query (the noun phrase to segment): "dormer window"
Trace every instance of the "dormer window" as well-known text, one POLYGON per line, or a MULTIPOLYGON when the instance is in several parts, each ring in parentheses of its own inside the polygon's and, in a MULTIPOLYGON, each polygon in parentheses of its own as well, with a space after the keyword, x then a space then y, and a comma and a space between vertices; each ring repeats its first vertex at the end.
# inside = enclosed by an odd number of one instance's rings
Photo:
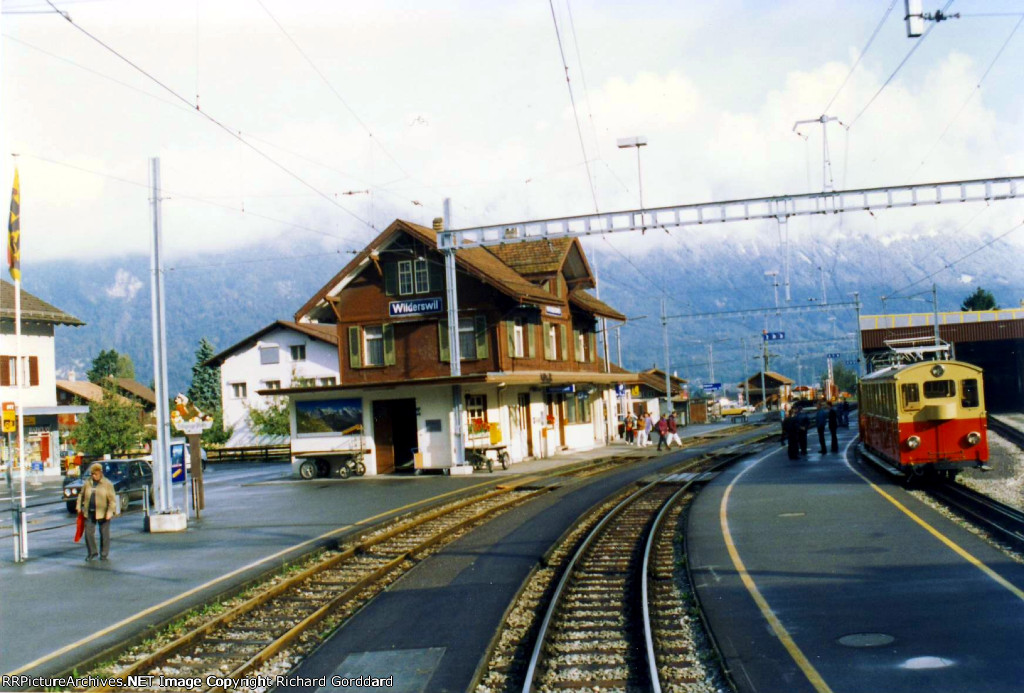
POLYGON ((428 264, 426 259, 418 259, 414 260, 398 261, 398 295, 407 295, 428 293, 430 289, 428 264))

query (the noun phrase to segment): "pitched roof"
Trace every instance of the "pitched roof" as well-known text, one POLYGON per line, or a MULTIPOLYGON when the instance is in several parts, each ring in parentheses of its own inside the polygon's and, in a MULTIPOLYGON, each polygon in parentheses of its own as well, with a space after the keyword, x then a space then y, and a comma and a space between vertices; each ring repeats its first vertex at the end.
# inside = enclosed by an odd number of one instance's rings
POLYGON ((626 321, 626 316, 606 304, 594 296, 581 289, 577 289, 569 293, 569 302, 585 310, 593 313, 599 316, 616 320, 626 321))
POLYGON ((540 240, 508 244, 488 247, 488 250, 504 263, 520 274, 549 274, 559 270, 574 241, 569 238, 557 238, 549 240, 540 240))
MULTIPOLYGON (((80 326, 86 324, 77 318, 51 305, 22 289, 21 294, 21 316, 23 320, 75 326, 80 326)), ((15 286, 5 280, 0 280, 0 318, 15 320, 15 286)))
MULTIPOLYGON (((648 370, 638 372, 640 382, 654 390, 660 392, 664 392, 665 382, 665 375, 664 371, 652 368, 648 370)), ((673 393, 681 393, 683 389, 682 386, 688 382, 686 380, 673 375, 670 379, 673 393)))
MULTIPOLYGON (((550 305, 561 305, 562 301, 558 297, 527 280, 488 249, 478 247, 456 250, 456 262, 459 268, 513 298, 520 301, 550 305)), ((295 320, 299 321, 313 311, 321 302, 326 301, 343 281, 365 265, 373 252, 383 247, 395 234, 403 232, 409 234, 431 248, 437 248, 437 234, 433 229, 402 220, 395 220, 389 227, 374 239, 295 313, 295 320)))
POLYGON ((119 388, 127 392, 140 399, 152 404, 156 404, 156 393, 150 388, 132 379, 126 378, 115 378, 116 382, 119 388))
POLYGON ((215 355, 201 365, 208 366, 220 366, 226 358, 243 348, 258 340, 271 331, 278 328, 289 329, 306 335, 323 342, 336 346, 338 342, 336 326, 312 323, 301 323, 278 320, 215 355))
MULTIPOLYGON (((104 396, 104 388, 90 381, 78 381, 58 380, 55 387, 59 390, 63 390, 87 402, 98 402, 102 400, 104 396)), ((114 394, 122 403, 129 402, 127 398, 119 394, 114 394)))
MULTIPOLYGON (((793 385, 795 381, 785 376, 773 371, 764 371, 766 380, 771 379, 782 385, 793 385)), ((759 371, 740 384, 742 386, 754 386, 750 389, 760 391, 760 380, 761 372, 759 371)))

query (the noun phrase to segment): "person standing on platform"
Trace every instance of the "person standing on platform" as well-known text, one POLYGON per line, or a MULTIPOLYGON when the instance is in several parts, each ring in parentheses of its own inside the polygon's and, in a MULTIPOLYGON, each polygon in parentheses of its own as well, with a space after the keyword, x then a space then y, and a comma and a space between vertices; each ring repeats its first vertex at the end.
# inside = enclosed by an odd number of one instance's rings
POLYGON ((782 424, 783 430, 782 436, 787 444, 787 452, 789 460, 796 460, 800 458, 799 445, 800 438, 798 429, 799 425, 798 418, 795 410, 790 408, 782 424))
POLYGON ((110 521, 114 515, 116 503, 116 494, 112 483, 105 477, 101 463, 93 463, 89 469, 89 476, 84 483, 77 502, 77 512, 85 516, 85 526, 84 531, 88 554, 85 560, 90 562, 99 556, 100 560, 107 561, 110 545, 110 521), (99 527, 100 543, 97 552, 96 533, 97 526, 99 527))
POLYGON ((834 407, 830 401, 827 406, 827 416, 828 428, 830 432, 831 442, 831 453, 838 453, 839 450, 838 445, 837 430, 839 423, 839 418, 835 407, 834 407))
POLYGON ((797 424, 796 428, 798 437, 800 454, 802 456, 806 456, 808 444, 808 431, 810 427, 810 419, 805 408, 801 408, 797 416, 797 424))
POLYGON ((633 444, 635 438, 636 418, 632 413, 627 413, 624 426, 626 444, 633 444))
POLYGON ((817 406, 815 417, 815 421, 820 447, 820 453, 825 454, 828 452, 825 440, 825 428, 827 424, 828 414, 825 408, 825 400, 819 400, 817 406))
POLYGON ((645 447, 649 442, 649 435, 652 428, 652 425, 649 414, 645 412, 642 417, 638 420, 637 427, 637 443, 638 447, 645 447))
POLYGON ((678 426, 675 412, 672 412, 669 416, 667 421, 668 425, 668 441, 667 445, 670 447, 674 441, 681 449, 682 445, 681 439, 678 433, 678 426))
POLYGON ((657 450, 661 452, 662 445, 667 443, 668 435, 668 424, 666 415, 663 413, 656 425, 656 429, 659 435, 659 441, 657 450))
POLYGON ((844 427, 849 427, 849 418, 850 404, 844 396, 839 408, 839 424, 844 427))

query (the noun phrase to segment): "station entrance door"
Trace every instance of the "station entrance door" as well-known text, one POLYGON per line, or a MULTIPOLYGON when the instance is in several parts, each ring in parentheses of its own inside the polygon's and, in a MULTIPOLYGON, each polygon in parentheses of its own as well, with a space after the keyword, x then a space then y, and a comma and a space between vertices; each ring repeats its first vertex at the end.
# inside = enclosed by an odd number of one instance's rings
POLYGON ((417 432, 416 399, 377 400, 372 402, 373 422, 373 438, 376 451, 377 474, 384 474, 399 471, 411 471, 413 467, 413 449, 418 447, 417 432))

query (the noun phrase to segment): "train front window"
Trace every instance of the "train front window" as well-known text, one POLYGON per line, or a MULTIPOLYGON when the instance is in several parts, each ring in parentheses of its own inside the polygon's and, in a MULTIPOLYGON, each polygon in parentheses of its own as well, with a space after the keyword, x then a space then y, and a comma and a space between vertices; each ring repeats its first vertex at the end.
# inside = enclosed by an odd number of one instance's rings
POLYGON ((930 399, 952 397, 956 395, 956 388, 953 380, 936 380, 934 381, 926 381, 924 384, 924 397, 930 399))
POLYGON ((967 379, 961 381, 961 386, 962 394, 961 405, 966 408, 978 407, 980 402, 978 383, 977 379, 967 379))
POLYGON ((918 383, 905 383, 901 385, 903 404, 904 409, 917 405, 920 401, 920 395, 918 383))

